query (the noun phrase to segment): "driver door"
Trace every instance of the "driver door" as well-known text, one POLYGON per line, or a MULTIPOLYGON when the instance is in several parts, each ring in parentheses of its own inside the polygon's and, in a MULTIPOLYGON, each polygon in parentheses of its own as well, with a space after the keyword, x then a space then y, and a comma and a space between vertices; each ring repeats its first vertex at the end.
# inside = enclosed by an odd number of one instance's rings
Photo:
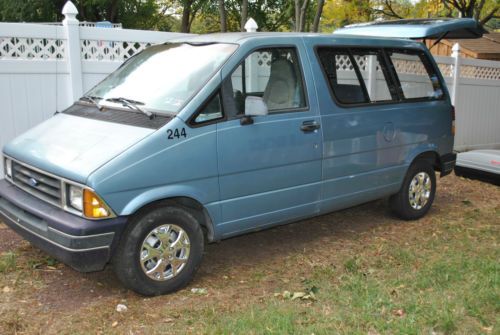
POLYGON ((249 55, 224 82, 224 108, 229 116, 227 121, 217 124, 217 141, 222 222, 220 227, 223 237, 276 224, 311 216, 317 213, 321 186, 321 166, 322 138, 319 115, 316 100, 306 87, 313 89, 314 85, 303 78, 310 78, 309 68, 301 65, 299 49, 295 47, 277 47, 257 50, 249 55), (247 97, 262 99, 268 108, 268 115, 245 117, 245 101, 247 97))

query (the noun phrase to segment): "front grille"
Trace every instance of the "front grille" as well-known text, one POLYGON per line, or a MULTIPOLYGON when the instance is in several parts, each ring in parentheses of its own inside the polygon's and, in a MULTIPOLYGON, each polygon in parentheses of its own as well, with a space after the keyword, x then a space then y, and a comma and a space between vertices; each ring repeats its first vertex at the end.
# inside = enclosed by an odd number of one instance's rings
POLYGON ((44 173, 13 161, 12 164, 12 180, 15 185, 43 200, 60 207, 62 194, 61 189, 61 180, 57 178, 48 175, 44 173))

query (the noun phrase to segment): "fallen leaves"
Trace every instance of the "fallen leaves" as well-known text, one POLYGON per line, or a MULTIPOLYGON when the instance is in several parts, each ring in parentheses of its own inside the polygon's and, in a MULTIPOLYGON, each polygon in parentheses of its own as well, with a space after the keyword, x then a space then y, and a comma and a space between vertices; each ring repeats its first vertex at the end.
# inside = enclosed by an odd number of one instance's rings
POLYGON ((122 304, 118 304, 116 307, 116 311, 120 313, 125 312, 129 309, 128 308, 126 305, 122 304))
POLYGON ((206 288, 192 288, 191 291, 191 293, 199 295, 204 295, 208 294, 208 292, 206 288))
POLYGON ((400 317, 406 316, 404 315, 406 314, 405 311, 402 309, 396 309, 398 310, 393 310, 393 315, 400 317))
POLYGON ((317 300, 315 295, 312 291, 310 292, 291 292, 286 290, 281 293, 276 293, 275 292, 274 297, 284 298, 282 299, 294 301, 295 300, 306 300, 313 301, 317 300))
POLYGON ((491 334, 493 331, 493 326, 486 327, 485 325, 485 327, 481 327, 482 330, 488 334, 491 334))

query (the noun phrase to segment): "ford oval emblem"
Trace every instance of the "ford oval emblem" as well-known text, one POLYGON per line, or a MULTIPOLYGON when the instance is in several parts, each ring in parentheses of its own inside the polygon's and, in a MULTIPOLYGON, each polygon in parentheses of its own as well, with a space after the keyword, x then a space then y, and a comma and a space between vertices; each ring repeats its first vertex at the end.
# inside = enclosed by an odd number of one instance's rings
POLYGON ((39 182, 34 178, 30 178, 28 181, 30 186, 34 187, 38 186, 39 182))

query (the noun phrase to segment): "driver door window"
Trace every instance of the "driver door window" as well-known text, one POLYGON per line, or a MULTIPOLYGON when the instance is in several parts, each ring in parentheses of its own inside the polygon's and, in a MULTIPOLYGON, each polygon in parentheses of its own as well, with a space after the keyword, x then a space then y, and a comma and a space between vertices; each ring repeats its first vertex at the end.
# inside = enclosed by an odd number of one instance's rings
POLYGON ((232 89, 232 95, 236 109, 236 114, 244 115, 245 99, 249 96, 260 97, 266 103, 269 113, 287 111, 306 107, 306 103, 304 89, 303 80, 298 57, 295 48, 269 48, 258 50, 249 55, 238 67, 233 73, 230 78, 232 89))

